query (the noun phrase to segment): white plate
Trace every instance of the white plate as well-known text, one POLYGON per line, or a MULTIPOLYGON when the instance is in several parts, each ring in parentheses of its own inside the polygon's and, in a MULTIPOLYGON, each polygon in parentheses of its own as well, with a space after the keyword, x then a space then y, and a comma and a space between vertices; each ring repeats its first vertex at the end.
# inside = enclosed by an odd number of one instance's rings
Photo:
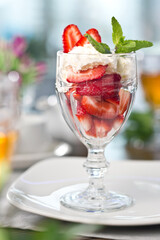
POLYGON ((64 158, 55 158, 43 161, 38 163, 25 172, 10 188, 7 195, 10 202, 17 207, 26 211, 52 218, 69 221, 93 224, 99 224, 117 226, 130 226, 145 225, 160 224, 160 162, 156 161, 152 162, 138 161, 126 161, 112 162, 106 181, 107 186, 112 190, 130 195, 135 199, 135 204, 127 209, 113 212, 103 213, 84 213, 68 209, 59 204, 59 199, 61 195, 61 188, 74 184, 77 184, 87 182, 87 175, 82 166, 84 159, 75 157, 72 158, 66 157, 64 158))
POLYGON ((17 152, 13 157, 12 162, 12 168, 15 169, 23 169, 27 168, 41 160, 48 159, 46 158, 56 157, 60 156, 61 157, 71 153, 72 149, 72 147, 67 143, 61 141, 55 140, 50 144, 50 145, 46 151, 42 152, 41 151, 32 153, 21 153, 17 152))

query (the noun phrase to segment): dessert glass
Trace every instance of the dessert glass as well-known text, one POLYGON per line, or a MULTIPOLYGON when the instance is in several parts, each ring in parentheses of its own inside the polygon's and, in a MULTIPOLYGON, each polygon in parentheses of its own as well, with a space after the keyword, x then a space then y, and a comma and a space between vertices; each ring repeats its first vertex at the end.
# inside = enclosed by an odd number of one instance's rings
POLYGON ((86 212, 104 212, 114 210, 122 209, 129 206, 133 203, 132 197, 123 194, 110 191, 104 180, 105 173, 108 170, 109 164, 106 160, 104 153, 105 148, 117 134, 126 121, 131 111, 137 87, 136 58, 135 53, 125 54, 87 54, 65 53, 59 51, 57 54, 57 66, 56 89, 63 116, 67 123, 71 129, 88 149, 88 155, 84 165, 89 176, 89 182, 88 186, 82 184, 71 186, 68 191, 60 199, 62 205, 70 208, 86 212), (83 67, 76 72, 75 67, 82 63, 83 67), (97 76, 101 70, 103 72, 102 76, 97 76), (89 73, 91 77, 88 77, 89 73))

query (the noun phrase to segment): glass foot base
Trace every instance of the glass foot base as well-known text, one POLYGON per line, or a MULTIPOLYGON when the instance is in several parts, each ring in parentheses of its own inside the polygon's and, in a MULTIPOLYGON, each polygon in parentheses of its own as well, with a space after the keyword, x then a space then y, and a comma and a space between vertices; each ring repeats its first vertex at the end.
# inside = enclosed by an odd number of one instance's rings
POLYGON ((71 209, 77 210, 85 212, 106 212, 119 210, 131 206, 133 203, 133 199, 130 197, 126 195, 120 194, 110 191, 106 193, 99 193, 97 194, 92 192, 87 189, 83 189, 79 187, 81 185, 77 185, 77 191, 76 189, 75 191, 76 187, 72 188, 72 185, 69 189, 68 187, 69 192, 65 194, 61 197, 60 201, 62 205, 71 209))

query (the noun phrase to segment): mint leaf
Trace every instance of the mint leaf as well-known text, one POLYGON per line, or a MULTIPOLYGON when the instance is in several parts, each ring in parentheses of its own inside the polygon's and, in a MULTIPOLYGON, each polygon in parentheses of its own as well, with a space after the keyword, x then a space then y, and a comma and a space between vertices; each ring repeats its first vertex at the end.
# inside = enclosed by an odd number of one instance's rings
POLYGON ((123 44, 125 41, 125 37, 124 36, 120 38, 119 43, 119 44, 123 44))
POLYGON ((149 47, 153 46, 153 43, 148 41, 129 40, 125 40, 125 36, 124 38, 122 28, 121 26, 115 17, 112 17, 112 27, 113 31, 112 36, 113 43, 115 44, 115 53, 129 53, 133 51, 136 51, 140 49, 149 47))
POLYGON ((103 54, 106 54, 111 53, 110 49, 108 45, 104 43, 100 43, 95 40, 95 39, 90 36, 92 35, 86 34, 85 35, 85 36, 95 49, 99 52, 103 54))
MULTIPOLYGON (((112 30, 113 30, 112 34, 112 38, 113 42, 115 45, 115 53, 127 53, 134 52, 140 49, 149 47, 153 46, 153 43, 148 41, 130 40, 125 40, 125 36, 123 36, 123 33, 121 25, 115 17, 112 17, 112 21, 111 19, 112 25, 112 30)), ((106 54, 111 53, 110 49, 108 45, 104 43, 100 43, 95 40, 91 35, 87 34, 85 34, 85 36, 95 49, 99 52, 103 54, 106 54)))
POLYGON ((147 48, 153 46, 153 43, 148 41, 142 40, 144 41, 134 40, 136 44, 136 47, 134 51, 136 51, 143 48, 147 48))
POLYGON ((112 17, 112 21, 111 19, 113 32, 112 35, 112 39, 114 44, 117 45, 120 41, 121 40, 123 39, 123 41, 125 37, 123 36, 123 32, 121 26, 115 17, 112 17))
POLYGON ((116 47, 116 51, 114 52, 119 53, 127 53, 134 52, 140 49, 149 47, 153 46, 153 43, 148 41, 131 40, 130 40, 125 40, 122 44, 118 44, 116 47))
POLYGON ((134 51, 134 50, 136 46, 136 45, 135 41, 129 40, 125 40, 124 42, 117 45, 116 47, 116 51, 114 52, 119 53, 128 53, 134 51))

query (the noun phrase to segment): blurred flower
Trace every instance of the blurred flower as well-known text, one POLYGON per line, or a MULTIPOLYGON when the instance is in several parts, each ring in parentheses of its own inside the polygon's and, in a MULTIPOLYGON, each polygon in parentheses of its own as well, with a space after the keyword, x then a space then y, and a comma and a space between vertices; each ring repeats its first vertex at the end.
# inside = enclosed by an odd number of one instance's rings
POLYGON ((40 78, 45 74, 46 70, 46 66, 45 62, 41 62, 43 61, 36 63, 37 77, 38 79, 42 79, 40 78))
POLYGON ((15 56, 20 57, 24 54, 27 48, 27 43, 25 39, 25 38, 18 36, 16 37, 15 37, 12 44, 13 52, 15 55, 15 56))
POLYGON ((19 37, 14 37, 12 41, 11 42, 3 41, 5 40, 0 40, 0 73, 3 74, 7 74, 11 72, 17 72, 20 77, 19 80, 19 85, 22 90, 27 86, 35 82, 41 80, 44 75, 46 71, 46 64, 43 62, 35 62, 33 58, 32 58, 26 53, 27 47, 27 42, 25 38, 18 36, 19 37))
POLYGON ((46 66, 45 62, 37 62, 26 53, 27 47, 27 42, 25 38, 18 36, 19 37, 14 37, 12 41, 11 42, 5 41, 0 39, 0 74, 9 74, 10 72, 15 75, 17 71, 17 76, 19 76, 18 83, 19 89, 21 93, 22 93, 25 88, 31 84, 37 81, 40 81, 46 72, 46 66))

